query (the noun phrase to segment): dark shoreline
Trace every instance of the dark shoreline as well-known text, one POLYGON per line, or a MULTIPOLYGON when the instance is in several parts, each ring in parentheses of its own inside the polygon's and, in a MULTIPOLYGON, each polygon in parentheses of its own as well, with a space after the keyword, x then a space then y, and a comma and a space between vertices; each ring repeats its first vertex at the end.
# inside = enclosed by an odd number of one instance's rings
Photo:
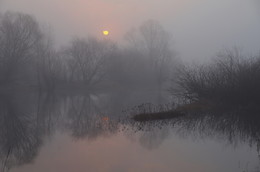
POLYGON ((151 121, 155 120, 159 120, 172 119, 180 117, 185 115, 186 114, 180 111, 175 110, 173 111, 158 112, 150 113, 143 113, 135 115, 134 115, 132 119, 139 122, 151 121))

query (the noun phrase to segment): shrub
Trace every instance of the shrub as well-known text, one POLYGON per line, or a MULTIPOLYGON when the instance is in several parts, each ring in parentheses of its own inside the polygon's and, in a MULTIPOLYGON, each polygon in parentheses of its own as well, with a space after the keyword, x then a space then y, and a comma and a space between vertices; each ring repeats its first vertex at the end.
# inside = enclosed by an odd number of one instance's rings
POLYGON ((252 57, 242 56, 240 52, 236 49, 234 50, 228 50, 224 52, 219 54, 210 64, 190 67, 184 66, 179 71, 179 75, 177 79, 177 88, 172 88, 171 90, 174 95, 180 97, 184 100, 193 101, 203 100, 210 101, 217 103, 239 104, 258 103, 260 100, 260 57, 252 57))

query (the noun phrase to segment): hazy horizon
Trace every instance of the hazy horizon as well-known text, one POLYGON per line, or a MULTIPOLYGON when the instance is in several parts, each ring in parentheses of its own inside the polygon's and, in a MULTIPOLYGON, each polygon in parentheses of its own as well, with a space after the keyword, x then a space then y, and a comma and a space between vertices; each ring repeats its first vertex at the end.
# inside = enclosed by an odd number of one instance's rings
POLYGON ((10 11, 26 13, 34 16, 40 23, 44 27, 50 30, 55 42, 59 45, 64 45, 74 36, 83 37, 94 36, 100 38, 102 37, 102 30, 110 30, 110 39, 120 43, 124 38, 125 33, 133 28, 138 28, 142 22, 151 19, 159 21, 165 29, 173 35, 173 47, 182 59, 195 61, 209 59, 224 48, 229 48, 235 46, 240 47, 245 53, 254 54, 259 52, 260 38, 259 29, 260 31, 260 16, 258 3, 253 0, 248 1, 236 0, 221 0, 223 1, 203 0, 198 1, 192 0, 174 0, 152 1, 144 0, 140 1, 104 0, 92 0, 88 1, 78 0, 69 0, 65 1, 59 0, 47 0, 43 1, 25 0, 2 0, 0 8, 2 12, 10 11))

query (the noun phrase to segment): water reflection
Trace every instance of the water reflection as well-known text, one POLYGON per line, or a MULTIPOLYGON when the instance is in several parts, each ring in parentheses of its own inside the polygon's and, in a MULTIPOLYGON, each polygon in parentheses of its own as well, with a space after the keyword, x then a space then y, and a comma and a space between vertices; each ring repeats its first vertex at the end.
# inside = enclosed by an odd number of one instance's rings
POLYGON ((181 118, 178 122, 178 126, 180 126, 180 131, 185 132, 196 131, 197 134, 202 137, 213 137, 227 141, 231 144, 235 145, 241 142, 245 142, 251 145, 257 145, 257 151, 259 151, 260 137, 260 119, 258 114, 260 109, 250 108, 242 109, 236 108, 234 109, 230 109, 220 110, 212 112, 205 114, 190 115, 184 118, 181 118))
POLYGON ((38 152, 39 147, 42 143, 42 136, 43 134, 40 127, 39 127, 36 115, 32 113, 28 110, 28 106, 21 106, 18 98, 14 95, 2 95, 0 101, 0 115, 1 121, 0 119, 1 124, 0 135, 1 138, 0 143, 0 152, 3 172, 4 171, 14 166, 26 163, 30 163, 34 159, 38 152))
POLYGON ((67 101, 68 115, 67 121, 66 122, 66 126, 71 133, 73 137, 78 138, 85 138, 92 139, 96 138, 101 135, 107 135, 115 133, 118 129, 118 123, 113 120, 113 118, 110 118, 106 112, 100 106, 100 102, 91 95, 86 95, 88 96, 74 97, 69 97, 67 101))
POLYGON ((201 139, 206 138, 210 138, 224 141, 235 146, 240 143, 243 142, 247 143, 251 146, 255 145, 257 147, 257 151, 259 152, 260 144, 260 119, 259 115, 260 109, 258 108, 248 107, 250 108, 231 108, 222 110, 222 109, 215 111, 211 111, 203 113, 194 113, 188 114, 182 117, 177 118, 173 120, 167 120, 144 122, 131 122, 131 126, 135 132, 140 131, 146 134, 154 130, 156 131, 160 130, 164 131, 168 127, 174 128, 175 133, 182 137, 188 137, 192 136, 194 138, 201 139))
POLYGON ((172 120, 167 120, 147 122, 134 122, 129 118, 127 113, 122 113, 122 109, 126 109, 128 102, 131 108, 134 104, 134 100, 130 98, 132 95, 99 94, 72 95, 39 93, 13 93, 0 95, 0 149, 1 171, 8 171, 14 167, 32 163, 47 140, 52 138, 58 132, 67 134, 75 140, 96 140, 102 137, 113 137, 121 133, 130 140, 137 140, 141 146, 148 150, 154 150, 159 148, 163 144, 165 140, 172 138, 172 133, 182 137, 191 137, 199 139, 209 138, 235 145, 244 143, 253 148, 256 147, 258 153, 260 146, 260 120, 258 116, 259 109, 252 108, 231 110, 229 109, 223 109, 216 111, 203 114, 189 114, 183 117, 172 120))

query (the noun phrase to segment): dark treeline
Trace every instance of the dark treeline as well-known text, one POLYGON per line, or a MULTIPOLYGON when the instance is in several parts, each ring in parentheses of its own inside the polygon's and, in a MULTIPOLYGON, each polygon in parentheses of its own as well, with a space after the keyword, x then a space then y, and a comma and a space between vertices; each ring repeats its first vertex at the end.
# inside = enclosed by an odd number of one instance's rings
POLYGON ((108 39, 85 38, 75 38, 70 42, 59 49, 53 48, 55 47, 51 37, 42 30, 39 24, 32 16, 24 14, 8 12, 0 16, 0 92, 7 89, 34 88, 41 90, 54 90, 87 91, 100 90, 104 91, 111 90, 115 90, 123 94, 129 90, 148 91, 152 92, 164 90, 171 86, 172 94, 181 99, 190 102, 197 101, 216 104, 233 104, 237 105, 259 103, 260 92, 259 91, 260 81, 259 56, 255 57, 248 57, 240 53, 238 49, 230 50, 221 53, 209 64, 190 66, 180 65, 172 48, 172 40, 171 36, 158 22, 151 20, 144 22, 138 29, 129 31, 125 37, 128 44, 123 47, 108 39), (168 82, 173 79, 174 83, 168 82))
POLYGON ((76 38, 63 47, 59 49, 54 48, 54 44, 51 37, 42 30, 39 24, 32 16, 24 14, 8 12, 0 16, 0 90, 23 88, 37 88, 41 90, 68 90, 87 91, 93 89, 106 91, 115 89, 120 91, 135 90, 158 91, 167 89, 172 85, 172 93, 178 97, 189 101, 198 101, 220 103, 246 104, 259 102, 260 93, 259 88, 260 84, 259 57, 248 57, 241 54, 238 49, 225 51, 219 54, 211 64, 192 66, 194 67, 181 65, 172 49, 172 40, 171 36, 158 22, 151 20, 144 22, 138 29, 129 31, 126 35, 127 45, 123 47, 108 39, 85 38, 76 38), (173 84, 168 81, 175 79, 173 84))
POLYGON ((70 43, 59 50, 55 49, 51 37, 42 30, 37 22, 32 16, 24 14, 7 12, 0 17, 0 89, 11 88, 32 87, 39 88, 43 90, 50 90, 66 88, 71 88, 79 90, 89 88, 94 86, 98 88, 134 88, 159 89, 163 88, 168 81, 172 72, 174 61, 174 54, 171 48, 171 38, 158 22, 150 20, 144 23, 136 32, 132 31, 127 34, 128 46, 123 48, 118 46, 113 42, 108 39, 99 40, 95 38, 87 38, 89 39, 77 38, 73 39, 70 43))
POLYGON ((251 56, 243 55, 238 48, 233 48, 235 49, 225 51, 218 54, 214 60, 209 64, 200 65, 192 66, 186 66, 182 67, 179 71, 180 73, 175 81, 179 87, 172 88, 172 93, 180 97, 189 102, 198 102, 210 104, 229 105, 227 106, 233 105, 238 106, 243 105, 257 105, 260 101, 260 56, 251 56))

